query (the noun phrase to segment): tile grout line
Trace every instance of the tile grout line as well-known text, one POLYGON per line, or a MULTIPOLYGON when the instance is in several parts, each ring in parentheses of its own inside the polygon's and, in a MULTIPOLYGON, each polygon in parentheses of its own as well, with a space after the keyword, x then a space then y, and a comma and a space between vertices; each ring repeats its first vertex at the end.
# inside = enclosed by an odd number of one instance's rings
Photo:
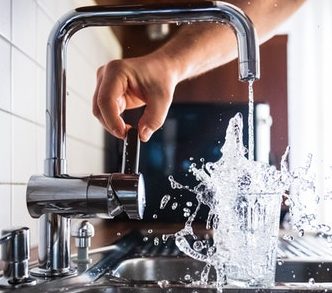
MULTIPOLYGON (((45 125, 35 121, 29 119, 16 114, 7 110, 0 108, 0 112, 3 112, 14 117, 22 120, 44 129, 45 127, 45 125)), ((67 137, 72 139, 85 145, 93 147, 100 150, 104 150, 107 149, 103 146, 98 145, 90 142, 88 141, 67 133, 67 137)))
POLYGON ((10 185, 11 186, 26 186, 27 184, 28 183, 20 182, 0 182, 0 186, 10 185))
POLYGON ((4 41, 10 45, 15 49, 25 56, 27 58, 33 63, 37 66, 42 69, 45 69, 45 67, 32 57, 24 51, 14 43, 12 41, 0 34, 0 39, 4 40, 4 41))

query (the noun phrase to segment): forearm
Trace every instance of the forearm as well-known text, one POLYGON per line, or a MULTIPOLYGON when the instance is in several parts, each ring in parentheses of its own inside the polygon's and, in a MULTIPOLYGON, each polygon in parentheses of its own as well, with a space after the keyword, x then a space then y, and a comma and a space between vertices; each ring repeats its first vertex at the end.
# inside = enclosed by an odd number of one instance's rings
MULTIPOLYGON (((160 60, 165 59, 169 66, 173 71, 179 81, 198 75, 233 60, 237 57, 237 50, 236 39, 234 33, 228 26, 212 23, 196 23, 184 26, 175 37, 154 53, 160 60)), ((235 0, 231 3, 242 9, 252 20, 256 29, 260 43, 262 43, 271 37, 275 29, 279 25, 293 13, 305 0, 254 0, 250 1, 246 0, 235 0)))

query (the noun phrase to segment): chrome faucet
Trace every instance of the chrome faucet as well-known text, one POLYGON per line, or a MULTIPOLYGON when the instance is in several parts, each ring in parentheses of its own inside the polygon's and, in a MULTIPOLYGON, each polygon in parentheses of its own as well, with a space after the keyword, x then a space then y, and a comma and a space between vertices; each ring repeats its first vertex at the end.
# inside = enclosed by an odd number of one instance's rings
MULTIPOLYGON (((123 164, 123 173, 76 177, 67 175, 66 156, 66 48, 71 36, 84 27, 95 26, 129 25, 131 24, 196 22, 201 21, 226 23, 232 27, 237 37, 239 61, 239 79, 245 81, 259 78, 259 56, 258 43, 253 25, 249 18, 238 8, 227 3, 215 1, 187 4, 162 4, 138 6, 96 6, 79 8, 67 14, 56 23, 49 37, 47 52, 47 98, 46 121, 46 155, 44 176, 33 176, 28 184, 27 195, 27 202, 29 211, 32 217, 40 217, 39 267, 34 273, 43 276, 61 276, 73 273, 70 263, 70 217, 114 217, 123 210, 127 213, 130 218, 141 218, 143 213, 145 198, 143 187, 143 177, 137 171, 137 162, 133 162, 133 167, 128 168, 123 164)), ((136 136, 136 150, 131 153, 136 153, 139 142, 136 135, 130 134, 130 146, 134 140, 132 136, 136 136)))

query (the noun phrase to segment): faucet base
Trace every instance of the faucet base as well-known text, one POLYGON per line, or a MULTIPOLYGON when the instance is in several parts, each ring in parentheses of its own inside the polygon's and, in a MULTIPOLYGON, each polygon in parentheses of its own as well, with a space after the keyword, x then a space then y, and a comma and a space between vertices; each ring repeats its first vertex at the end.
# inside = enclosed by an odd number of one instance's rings
POLYGON ((36 279, 29 277, 23 279, 19 281, 15 282, 7 278, 3 277, 1 277, 0 280, 0 288, 19 288, 23 287, 32 286, 36 285, 37 283, 36 279))
POLYGON ((75 275, 77 274, 77 270, 74 268, 69 268, 56 270, 52 269, 46 269, 38 267, 35 267, 30 270, 31 275, 36 277, 47 278, 53 277, 57 278, 58 277, 62 277, 75 275))

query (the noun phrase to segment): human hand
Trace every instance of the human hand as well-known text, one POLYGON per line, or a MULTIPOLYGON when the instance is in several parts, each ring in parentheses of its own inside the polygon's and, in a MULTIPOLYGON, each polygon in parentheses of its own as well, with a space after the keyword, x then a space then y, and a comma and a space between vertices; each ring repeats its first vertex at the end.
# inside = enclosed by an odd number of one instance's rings
POLYGON ((174 90, 177 82, 175 71, 166 60, 165 56, 161 56, 157 54, 152 54, 141 57, 111 61, 97 70, 97 84, 93 99, 93 113, 107 130, 113 135, 119 138, 124 138, 130 125, 126 125, 124 121, 120 115, 127 109, 131 109, 146 105, 144 112, 138 123, 138 127, 140 139, 145 142, 149 140, 152 134, 161 127, 164 122, 173 97, 174 90))

